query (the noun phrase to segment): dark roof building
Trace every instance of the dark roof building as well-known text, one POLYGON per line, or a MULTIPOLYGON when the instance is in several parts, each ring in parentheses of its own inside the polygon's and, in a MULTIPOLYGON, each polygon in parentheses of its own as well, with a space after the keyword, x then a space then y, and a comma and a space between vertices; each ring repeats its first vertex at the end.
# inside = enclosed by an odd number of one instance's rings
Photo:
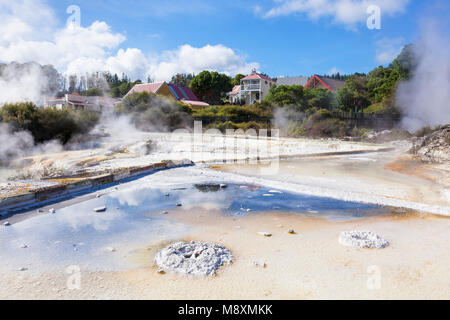
POLYGON ((277 79, 276 84, 277 86, 282 85, 299 85, 304 86, 306 85, 308 81, 308 77, 300 76, 298 77, 281 77, 277 79))
POLYGON ((313 75, 315 76, 311 77, 305 87, 312 89, 323 88, 325 88, 333 92, 333 91, 337 90, 341 88, 345 85, 345 81, 341 80, 333 79, 325 77, 321 77, 317 75, 313 75))

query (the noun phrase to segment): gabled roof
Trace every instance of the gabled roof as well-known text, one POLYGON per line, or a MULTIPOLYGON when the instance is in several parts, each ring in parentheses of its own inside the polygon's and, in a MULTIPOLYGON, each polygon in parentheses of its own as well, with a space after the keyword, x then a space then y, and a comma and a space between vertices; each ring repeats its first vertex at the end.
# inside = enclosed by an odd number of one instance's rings
POLYGON ((332 90, 333 91, 337 90, 341 88, 345 85, 345 80, 341 80, 324 77, 321 77, 322 81, 326 83, 332 90))
POLYGON ((241 81, 244 80, 250 80, 263 79, 265 80, 273 83, 274 81, 268 77, 254 71, 251 74, 241 79, 241 81))
POLYGON ((324 86, 330 91, 334 91, 341 88, 345 85, 345 81, 341 80, 333 79, 325 77, 321 77, 317 75, 313 75, 309 80, 305 87, 313 87, 314 89, 314 84, 317 82, 321 83, 324 86))
POLYGON ((209 104, 203 102, 198 99, 193 92, 189 87, 185 87, 174 84, 168 84, 165 82, 160 82, 158 83, 140 84, 136 85, 129 91, 125 97, 130 94, 143 92, 147 92, 151 93, 158 94, 162 87, 167 87, 171 94, 175 99, 186 103, 190 105, 204 106, 208 106, 209 104))
POLYGON ((125 97, 129 95, 130 94, 136 93, 147 92, 156 94, 165 82, 158 82, 158 83, 138 84, 134 85, 132 89, 125 95, 125 97))
POLYGON ((299 85, 304 86, 306 85, 308 81, 308 77, 302 76, 298 76, 300 77, 281 77, 277 79, 276 84, 279 85, 299 85))
POLYGON ((232 90, 233 91, 229 92, 229 95, 239 95, 241 92, 241 85, 235 85, 232 90))
POLYGON ((179 100, 199 101, 199 100, 192 91, 189 87, 184 87, 174 84, 167 84, 170 89, 178 101, 179 100))

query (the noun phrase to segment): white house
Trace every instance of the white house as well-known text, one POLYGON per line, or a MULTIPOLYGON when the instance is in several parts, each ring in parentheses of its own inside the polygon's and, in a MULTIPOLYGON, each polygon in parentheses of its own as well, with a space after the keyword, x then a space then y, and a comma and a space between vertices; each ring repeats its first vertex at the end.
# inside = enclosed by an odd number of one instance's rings
POLYGON ((241 95, 240 94, 242 103, 247 104, 251 104, 261 102, 265 97, 268 93, 271 86, 275 84, 273 80, 266 76, 258 73, 254 70, 251 74, 241 79, 241 89, 240 87, 241 95))

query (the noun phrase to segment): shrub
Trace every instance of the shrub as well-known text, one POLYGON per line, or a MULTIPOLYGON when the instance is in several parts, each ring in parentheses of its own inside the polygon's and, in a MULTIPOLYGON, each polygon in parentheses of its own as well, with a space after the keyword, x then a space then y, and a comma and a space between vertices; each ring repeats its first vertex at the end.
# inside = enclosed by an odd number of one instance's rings
POLYGON ((390 104, 384 102, 380 102, 371 105, 368 107, 364 109, 364 113, 375 114, 382 114, 397 115, 399 114, 397 109, 396 109, 390 104))
POLYGON ((250 129, 254 129, 257 131, 261 129, 268 129, 269 125, 266 123, 260 123, 252 121, 248 122, 235 123, 231 121, 228 121, 224 122, 215 122, 206 126, 205 130, 212 129, 217 129, 223 132, 224 132, 228 129, 238 130, 239 129, 246 131, 250 129))
POLYGON ((14 104, 6 104, 0 110, 1 120, 11 125, 15 131, 29 131, 33 136, 36 143, 57 139, 64 144, 68 142, 70 138, 77 134, 83 134, 88 132, 97 124, 99 117, 97 113, 85 111, 75 111, 67 109, 59 110, 55 108, 38 108, 32 103, 18 103, 14 104))
POLYGON ((133 122, 138 129, 149 131, 165 131, 188 127, 192 127, 192 119, 191 115, 193 111, 190 107, 175 100, 167 98, 164 98, 145 92, 128 95, 120 104, 115 107, 115 112, 119 114, 126 114, 130 115, 133 122))

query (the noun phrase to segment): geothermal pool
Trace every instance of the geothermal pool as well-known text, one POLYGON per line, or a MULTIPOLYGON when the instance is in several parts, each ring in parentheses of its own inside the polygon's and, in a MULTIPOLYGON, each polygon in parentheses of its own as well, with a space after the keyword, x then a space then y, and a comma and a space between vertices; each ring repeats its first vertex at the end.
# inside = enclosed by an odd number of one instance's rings
POLYGON ((449 257, 448 235, 449 219, 440 215, 422 214, 399 214, 402 210, 383 205, 388 201, 383 197, 382 173, 393 178, 385 192, 400 182, 383 171, 383 164, 375 162, 378 172, 369 178, 370 172, 359 171, 371 161, 367 155, 356 159, 332 159, 328 170, 322 175, 321 161, 315 159, 281 162, 278 174, 261 176, 247 165, 231 166, 231 170, 214 170, 204 165, 199 165, 162 171, 127 182, 37 208, 33 208, 2 218, 1 224, 7 220, 12 226, 0 226, 0 298, 93 299, 170 299, 309 298, 332 298, 337 296, 352 298, 375 298, 380 296, 398 298, 448 297, 447 273, 449 257), (216 277, 194 278, 171 273, 159 274, 153 258, 160 249, 176 241, 204 241, 219 244, 229 249, 235 258, 233 264, 220 268, 216 277), (343 230, 371 230, 391 242, 388 248, 377 250, 343 247, 337 240, 343 230), (369 291, 366 286, 367 268, 374 265, 379 266, 383 274, 383 285, 380 291, 369 291), (71 275, 67 270, 81 270, 81 290, 71 290, 66 284, 71 275), (359 181, 349 169, 347 175, 338 176, 342 167, 350 167, 361 175, 359 181), (263 261, 267 266, 263 268, 254 265, 254 261, 263 261), (372 205, 353 199, 370 199, 372 205), (107 208, 105 212, 93 211, 103 206, 107 208), (261 236, 261 232, 270 232, 272 237, 261 236), (288 233, 292 228, 296 234, 288 233))
POLYGON ((70 265, 77 265, 84 269, 104 271, 113 271, 129 269, 136 266, 127 259, 134 251, 147 245, 173 241, 181 238, 190 229, 190 225, 172 219, 171 214, 185 211, 208 210, 220 211, 224 217, 237 218, 269 212, 321 217, 333 221, 342 221, 372 216, 389 214, 390 210, 378 206, 292 193, 265 187, 247 184, 226 184, 208 183, 180 184, 158 188, 152 187, 150 176, 139 180, 100 191, 98 193, 68 200, 52 205, 22 213, 9 219, 12 226, 0 226, 0 256, 2 260, 2 269, 6 271, 39 272, 53 270, 60 270, 70 265), (94 212, 98 207, 106 207, 106 212, 94 212), (55 209, 55 213, 50 213, 51 209, 55 209))

